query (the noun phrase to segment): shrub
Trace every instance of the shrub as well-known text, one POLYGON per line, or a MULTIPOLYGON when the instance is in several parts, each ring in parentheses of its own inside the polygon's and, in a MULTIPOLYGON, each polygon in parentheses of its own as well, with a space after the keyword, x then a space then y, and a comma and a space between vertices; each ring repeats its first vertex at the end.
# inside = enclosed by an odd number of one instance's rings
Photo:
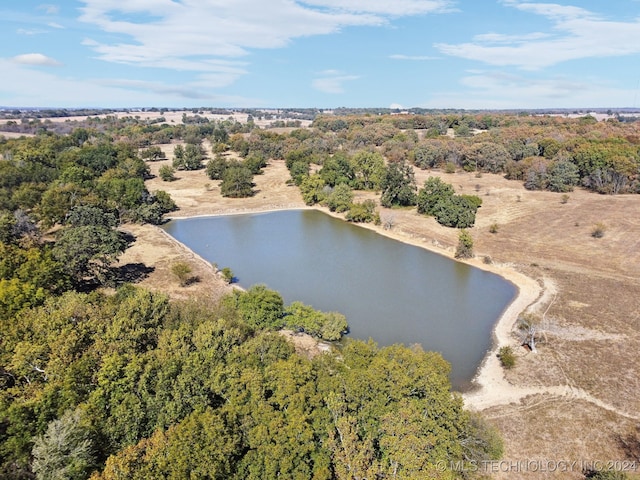
POLYGON ((228 284, 232 284, 234 276, 231 269, 228 267, 224 267, 221 271, 221 273, 223 277, 228 284))
POLYGON ((596 470, 590 469, 585 472, 585 478, 589 479, 598 480, 626 480, 630 478, 625 472, 613 470, 596 470))
POLYGON ((502 366, 506 369, 510 369, 514 367, 516 361, 515 356, 513 350, 510 346, 504 346, 499 349, 498 356, 502 366))
POLYGON ((606 226, 602 223, 598 222, 600 223, 595 224, 591 232, 591 236, 595 238, 602 238, 604 235, 606 230, 606 226))
POLYGON ((459 232, 458 243, 457 248, 455 254, 455 258, 473 258, 473 240, 471 236, 465 228, 459 232))
POLYGON ((494 223, 490 225, 489 230, 490 233, 494 234, 498 233, 499 227, 497 223, 494 223))
POLYGON ((162 180, 167 182, 176 180, 175 174, 175 169, 168 165, 164 165, 160 167, 159 171, 159 175, 162 180))
POLYGON ((381 218, 381 223, 383 227, 384 230, 392 230, 395 224, 395 216, 393 215, 386 215, 381 218))
POLYGON ((330 341, 339 340, 348 327, 345 316, 341 314, 333 312, 326 313, 314 309, 310 306, 303 304, 302 302, 296 301, 286 308, 284 320, 285 326, 294 330, 300 330, 310 335, 330 341))
POLYGON ((190 266, 186 263, 182 262, 179 262, 172 265, 171 270, 174 275, 178 278, 181 287, 187 286, 190 282, 192 270, 190 266))
POLYGON ((444 169, 445 173, 452 174, 456 172, 456 168, 455 164, 451 162, 447 162, 444 169))
POLYGON ((347 221, 359 223, 367 223, 379 221, 379 214, 375 211, 376 203, 372 200, 368 199, 361 203, 355 203, 351 205, 350 209, 345 216, 347 221))
POLYGON ((160 147, 156 146, 152 146, 145 150, 140 153, 140 156, 143 160, 156 161, 166 158, 160 147))

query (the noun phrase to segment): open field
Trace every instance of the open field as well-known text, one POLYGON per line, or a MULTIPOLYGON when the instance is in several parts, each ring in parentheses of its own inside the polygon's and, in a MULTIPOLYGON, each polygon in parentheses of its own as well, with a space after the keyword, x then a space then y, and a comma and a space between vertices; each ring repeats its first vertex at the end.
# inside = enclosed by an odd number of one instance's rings
MULTIPOLYGON (((469 263, 495 270, 521 287, 521 297, 496 327, 497 344, 514 346, 517 358, 516 368, 504 373, 493 354, 489 355, 477 381, 482 388, 464 395, 468 407, 482 410, 505 437, 505 461, 624 461, 640 454, 638 443, 628 442, 640 433, 640 384, 637 355, 640 342, 640 196, 604 196, 580 190, 571 193, 565 204, 558 193, 526 191, 519 182, 508 181, 497 175, 416 171, 419 186, 430 175, 440 176, 455 187, 457 193, 476 194, 484 200, 472 233, 477 257, 469 263), (512 326, 518 313, 529 305, 541 317, 545 340, 539 344, 537 355, 522 348, 512 326), (604 238, 593 238, 590 233, 597 222, 606 225, 604 238), (490 233, 490 225, 498 224, 498 233, 490 233), (492 265, 484 265, 484 256, 492 258, 492 265)), ((178 172, 176 182, 163 182, 157 177, 148 181, 149 191, 162 190, 169 192, 180 207, 175 217, 260 211, 289 208, 305 208, 297 188, 285 185, 289 176, 283 161, 271 161, 264 174, 254 177, 256 194, 247 200, 222 198, 217 181, 208 180, 204 171, 178 172)), ((143 263, 156 268, 142 283, 145 287, 165 291, 180 299, 193 294, 217 298, 230 288, 206 263, 152 226, 129 226, 138 241, 125 254, 120 263, 143 263), (189 262, 200 281, 181 289, 170 273, 170 266, 179 259, 189 262)), ((382 218, 393 217, 392 230, 367 225, 386 235, 453 257, 458 231, 440 226, 433 219, 420 216, 412 209, 381 209, 382 218)), ((581 472, 519 472, 514 469, 493 475, 497 478, 582 478, 581 472)), ((169 160, 150 163, 152 174, 171 160, 174 145, 164 145, 169 160)), ((363 194, 359 197, 379 198, 373 194, 363 194)))
MULTIPOLYGON (((93 115, 89 116, 85 115, 57 117, 53 117, 40 119, 42 123, 51 122, 66 122, 83 121, 89 118, 103 118, 110 117, 121 118, 132 117, 141 121, 156 120, 162 116, 167 124, 182 124, 183 113, 191 117, 197 115, 189 111, 178 111, 170 110, 161 114, 157 111, 144 111, 116 112, 107 114, 93 115)), ((246 113, 216 114, 208 112, 204 112, 198 115, 211 121, 215 120, 222 121, 232 118, 241 123, 246 123, 248 116, 246 113)), ((274 120, 268 119, 254 119, 254 123, 258 126, 263 127, 269 126, 274 120)), ((0 126, 10 121, 19 122, 21 120, 0 119, 0 126)), ((308 120, 300 120, 302 126, 307 126, 312 122, 308 120)), ((0 132, 0 134, 8 137, 7 132, 4 133, 0 132)))

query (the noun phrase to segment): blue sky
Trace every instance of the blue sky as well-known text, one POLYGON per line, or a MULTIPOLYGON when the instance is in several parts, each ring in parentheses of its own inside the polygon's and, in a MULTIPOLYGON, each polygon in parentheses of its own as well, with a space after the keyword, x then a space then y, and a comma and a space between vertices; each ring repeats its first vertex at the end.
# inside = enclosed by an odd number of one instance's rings
POLYGON ((0 106, 83 107, 357 107, 501 109, 538 108, 640 107, 640 0, 559 0, 546 2, 511 0, 62 0, 49 3, 30 0, 3 0, 0 4, 0 106))

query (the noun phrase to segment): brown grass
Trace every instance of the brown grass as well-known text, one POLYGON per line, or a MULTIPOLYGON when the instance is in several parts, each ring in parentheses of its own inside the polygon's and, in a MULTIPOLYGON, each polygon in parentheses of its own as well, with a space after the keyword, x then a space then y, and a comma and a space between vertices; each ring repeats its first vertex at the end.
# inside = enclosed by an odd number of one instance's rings
MULTIPOLYGON (((537 355, 516 347, 517 365, 505 375, 514 388, 541 387, 549 392, 527 397, 515 403, 487 408, 486 414, 502 433, 506 444, 505 461, 533 459, 564 460, 624 460, 627 454, 618 440, 634 431, 640 420, 640 388, 638 354, 640 337, 640 196, 603 196, 580 190, 571 193, 571 201, 563 205, 560 194, 526 191, 519 182, 509 181, 497 175, 485 174, 479 179, 472 173, 447 174, 440 172, 416 171, 419 186, 429 175, 437 175, 453 185, 458 193, 477 194, 484 200, 475 227, 471 229, 478 266, 482 266, 482 256, 490 256, 495 264, 554 285, 556 291, 544 305, 546 342, 540 343, 537 355), (598 239, 591 237, 592 226, 600 222, 607 225, 606 236, 598 239), (498 234, 489 233, 493 223, 501 225, 498 234)), ((285 184, 288 174, 282 161, 271 161, 264 174, 255 177, 256 195, 249 199, 226 199, 221 197, 218 182, 209 180, 203 171, 177 173, 177 182, 162 182, 158 177, 147 182, 149 190, 167 190, 181 207, 176 217, 304 207, 298 190, 285 184)), ((178 298, 193 294, 217 297, 230 289, 206 263, 152 226, 130 226, 139 241, 124 255, 122 262, 142 262, 156 268, 142 283, 149 288, 167 291, 178 298), (170 272, 170 265, 177 260, 187 261, 202 281, 180 288, 170 272)), ((382 215, 393 213, 394 225, 389 232, 379 228, 380 233, 430 248, 451 256, 457 241, 457 231, 439 226, 433 219, 420 216, 413 209, 381 210, 382 215)), ((502 478, 548 478, 540 473, 512 472, 496 475, 502 478)), ((556 472, 551 478, 582 478, 579 473, 556 472)), ((372 193, 358 193, 356 200, 380 197, 372 193)), ((164 162, 150 163, 154 174, 164 162)), ((171 159, 173 146, 162 146, 171 159)))

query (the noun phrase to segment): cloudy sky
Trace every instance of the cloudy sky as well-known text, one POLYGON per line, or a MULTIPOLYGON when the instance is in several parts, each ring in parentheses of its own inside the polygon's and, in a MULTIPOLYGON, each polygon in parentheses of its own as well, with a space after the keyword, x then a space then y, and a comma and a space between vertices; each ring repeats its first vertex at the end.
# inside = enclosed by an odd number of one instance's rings
POLYGON ((28 0, 1 0, 0 7, 0 106, 80 107, 366 107, 404 107, 488 109, 533 108, 640 107, 640 0, 557 0, 553 2, 507 0, 61 0, 50 3, 28 0))

